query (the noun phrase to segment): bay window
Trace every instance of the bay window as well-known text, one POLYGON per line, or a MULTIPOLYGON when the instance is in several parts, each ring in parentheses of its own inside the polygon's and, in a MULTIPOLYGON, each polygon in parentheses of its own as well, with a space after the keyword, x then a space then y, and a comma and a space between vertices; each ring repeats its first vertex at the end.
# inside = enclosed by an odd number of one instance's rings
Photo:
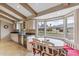
POLYGON ((67 38, 69 39, 73 39, 73 35, 74 23, 74 16, 69 16, 71 17, 67 17, 67 38))
POLYGON ((49 36, 63 36, 64 32, 63 27, 64 29, 64 26, 63 19, 59 19, 61 20, 57 20, 47 21, 47 23, 46 27, 47 25, 46 30, 46 35, 49 36))
POLYGON ((45 25, 43 21, 39 21, 41 22, 37 22, 38 26, 37 24, 38 28, 38 36, 44 36, 45 30, 44 32, 45 28, 45 25))
POLYGON ((69 16, 67 17, 63 18, 65 17, 61 18, 54 20, 56 19, 50 19, 43 21, 38 21, 37 24, 37 31, 38 29, 37 33, 38 31, 38 36, 42 36, 45 37, 43 36, 50 37, 58 37, 62 38, 73 39, 73 35, 74 23, 74 16, 69 16), (66 21, 65 22, 65 20, 66 20, 66 21))

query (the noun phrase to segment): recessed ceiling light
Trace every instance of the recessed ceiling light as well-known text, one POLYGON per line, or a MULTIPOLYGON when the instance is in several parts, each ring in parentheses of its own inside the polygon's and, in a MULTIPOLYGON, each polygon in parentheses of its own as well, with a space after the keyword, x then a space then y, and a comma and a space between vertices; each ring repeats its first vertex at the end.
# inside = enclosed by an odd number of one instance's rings
POLYGON ((17 7, 18 8, 20 8, 19 4, 17 7))

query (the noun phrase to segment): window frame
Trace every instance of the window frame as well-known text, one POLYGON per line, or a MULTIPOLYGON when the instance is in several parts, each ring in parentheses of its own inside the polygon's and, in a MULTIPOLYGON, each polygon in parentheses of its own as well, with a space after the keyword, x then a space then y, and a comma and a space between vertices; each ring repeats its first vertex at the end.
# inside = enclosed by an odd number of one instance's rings
MULTIPOLYGON (((46 37, 55 38, 64 39, 68 39, 67 36, 67 31, 66 33, 67 29, 67 17, 69 17, 73 16, 74 18, 74 14, 72 14, 74 13, 70 14, 66 16, 59 17, 53 18, 49 19, 51 20, 47 19, 39 20, 36 20, 36 22, 43 21, 45 22, 45 25, 44 30, 45 28, 44 36, 41 37, 46 37), (48 21, 52 21, 51 19, 55 20, 58 20, 63 19, 64 29, 64 37, 60 38, 62 37, 55 37, 47 36, 46 31, 46 22, 48 21)), ((38 33, 37 35, 38 31, 38 26, 36 29, 36 37, 39 37, 38 33)), ((37 27, 37 22, 36 25, 37 27)), ((72 29, 74 30, 74 28, 72 29)), ((74 31, 72 32, 74 33, 74 31)))

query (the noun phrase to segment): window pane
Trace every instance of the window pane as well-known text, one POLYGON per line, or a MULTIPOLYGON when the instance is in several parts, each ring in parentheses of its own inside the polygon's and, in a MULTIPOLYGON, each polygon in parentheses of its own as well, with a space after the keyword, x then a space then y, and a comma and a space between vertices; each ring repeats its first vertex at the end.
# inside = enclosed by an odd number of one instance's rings
POLYGON ((44 36, 44 34, 45 30, 44 32, 45 26, 44 22, 38 22, 38 36, 44 36))
POLYGON ((63 27, 64 29, 63 19, 59 19, 61 20, 57 20, 47 21, 46 30, 46 35, 49 36, 60 36, 58 37, 63 36, 63 31, 64 33, 63 27))
POLYGON ((20 25, 20 23, 16 22, 16 30, 19 31, 21 30, 20 25))
POLYGON ((67 20, 67 38, 69 39, 73 39, 73 34, 74 22, 74 16, 70 16, 72 17, 68 17, 67 20))

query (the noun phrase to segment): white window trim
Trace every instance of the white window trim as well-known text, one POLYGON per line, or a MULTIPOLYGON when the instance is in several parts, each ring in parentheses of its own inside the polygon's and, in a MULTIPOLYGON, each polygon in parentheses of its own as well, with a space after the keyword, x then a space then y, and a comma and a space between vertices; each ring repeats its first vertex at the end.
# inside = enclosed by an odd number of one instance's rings
MULTIPOLYGON (((67 30, 67 17, 73 16, 73 13, 71 16, 71 14, 68 16, 69 15, 65 16, 64 16, 58 19, 63 19, 64 23, 64 35, 63 39, 67 39, 66 35, 67 36, 66 28, 67 30)), ((42 20, 38 20, 36 20, 36 25, 35 23, 36 27, 36 37, 39 37, 38 32, 38 27, 37 22, 42 21, 42 20)), ((45 23, 45 32, 43 37, 48 37, 53 38, 51 37, 46 35, 46 23, 47 21, 51 21, 49 20, 43 20, 44 21, 45 23)), ((63 38, 58 38, 61 39, 63 38)), ((56 18, 55 20, 57 20, 56 18)), ((73 33, 74 33, 74 32, 73 31, 73 33)))

